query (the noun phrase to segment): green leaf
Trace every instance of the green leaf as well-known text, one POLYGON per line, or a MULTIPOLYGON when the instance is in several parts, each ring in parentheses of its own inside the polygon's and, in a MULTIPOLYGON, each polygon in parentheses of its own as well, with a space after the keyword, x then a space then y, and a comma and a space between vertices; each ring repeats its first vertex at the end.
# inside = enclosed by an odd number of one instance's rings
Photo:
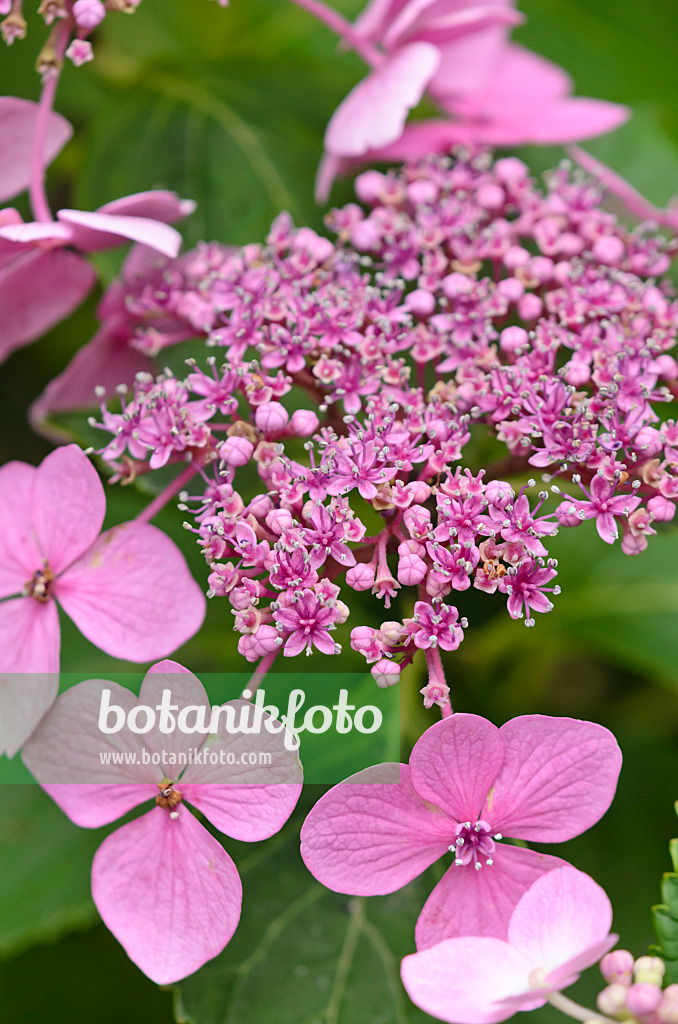
POLYGON ((0 819, 2 823, 2 841, 0 848, 0 958, 15 954, 37 943, 51 941, 73 930, 89 927, 97 918, 89 887, 91 860, 102 839, 100 830, 95 833, 75 827, 37 785, 0 786, 0 819))

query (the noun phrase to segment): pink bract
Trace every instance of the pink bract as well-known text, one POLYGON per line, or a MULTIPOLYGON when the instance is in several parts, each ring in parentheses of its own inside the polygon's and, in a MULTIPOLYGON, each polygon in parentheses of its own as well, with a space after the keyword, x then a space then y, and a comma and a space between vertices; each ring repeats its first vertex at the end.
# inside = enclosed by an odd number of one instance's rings
POLYGON ((503 836, 537 842, 562 842, 588 829, 606 812, 614 794, 621 765, 621 754, 612 733, 595 723, 536 715, 516 718, 499 728, 474 714, 456 714, 432 726, 415 745, 408 765, 400 765, 400 785, 384 784, 384 766, 369 768, 330 790, 314 807, 301 830, 301 853, 308 868, 327 888, 357 895, 385 894, 399 889, 452 849, 456 858, 429 897, 417 922, 416 939, 419 949, 458 935, 479 935, 505 939, 511 914, 522 895, 542 873, 565 863, 558 858, 498 842, 503 836))
MULTIPOLYGON (((227 733, 221 717, 218 733, 208 736, 175 730, 164 734, 157 726, 141 736, 123 725, 121 731, 107 736, 98 729, 103 689, 111 690, 110 701, 128 714, 141 704, 156 708, 166 689, 171 693, 170 703, 192 715, 211 711, 206 691, 197 678, 176 662, 166 661, 154 665, 144 678, 138 700, 131 691, 115 683, 98 680, 83 682, 63 693, 22 752, 24 761, 44 788, 75 823, 91 829, 109 823, 145 802, 154 799, 156 806, 108 836, 96 852, 92 870, 92 894, 102 919, 140 969, 158 984, 170 984, 190 974, 219 953, 232 937, 240 917, 242 888, 237 868, 222 846, 191 813, 188 804, 204 814, 219 831, 243 842, 260 841, 278 832, 293 811, 301 791, 302 771, 295 752, 285 749, 282 735, 263 728, 257 734, 227 733), (237 763, 243 754, 247 760, 253 751, 270 756, 270 763, 262 767, 237 763), (207 753, 219 761, 222 753, 232 755, 236 763, 199 763, 195 756, 207 753), (103 765, 100 753, 123 753, 128 763, 103 765), (154 756, 167 759, 159 767, 150 763, 154 756)), ((238 699, 227 704, 236 714, 253 705, 238 699)))
POLYGON ((90 641, 112 656, 135 662, 149 661, 173 652, 199 629, 205 614, 205 600, 177 547, 164 533, 149 524, 129 522, 101 533, 105 510, 105 495, 99 476, 83 452, 73 444, 50 453, 37 468, 15 461, 0 468, 0 645, 2 649, 0 687, 0 748, 13 755, 51 704, 56 694, 60 649, 60 627, 56 601, 90 641))
POLYGON ((617 936, 610 933, 612 910, 607 894, 588 876, 568 865, 548 872, 537 879, 520 899, 510 919, 506 940, 487 937, 464 937, 449 939, 421 952, 405 957, 401 970, 404 985, 415 1004, 438 1019, 456 1024, 494 1024, 507 1019, 519 1010, 529 1010, 544 1005, 547 996, 573 984, 582 970, 593 964, 616 942, 617 936))

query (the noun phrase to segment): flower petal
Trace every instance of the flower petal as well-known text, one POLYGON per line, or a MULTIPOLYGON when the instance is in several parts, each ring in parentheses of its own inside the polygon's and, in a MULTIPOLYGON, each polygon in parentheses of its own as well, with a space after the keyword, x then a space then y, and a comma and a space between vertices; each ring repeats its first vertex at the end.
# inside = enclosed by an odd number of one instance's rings
POLYGON ((428 948, 445 939, 465 935, 480 935, 506 939, 511 916, 518 902, 526 891, 542 874, 566 863, 560 858, 509 845, 497 845, 493 855, 493 863, 476 870, 471 866, 451 866, 428 898, 417 921, 415 936, 418 950, 428 948))
POLYGON ((427 730, 415 745, 410 760, 413 785, 420 797, 441 808, 458 822, 479 820, 487 794, 503 763, 503 742, 498 728, 480 716, 459 713, 440 721, 427 730))
POLYGON ((354 87, 331 117, 325 136, 325 150, 339 156, 359 156, 371 149, 389 144, 401 135, 409 111, 419 102, 428 83, 438 66, 440 58, 438 50, 429 43, 413 43, 400 50, 354 87))
MULTIPOLYGON (((4 202, 29 187, 36 125, 39 107, 37 103, 11 96, 2 96, 0 100, 0 129, 3 144, 0 148, 0 202, 4 202)), ((72 135, 72 127, 60 114, 49 112, 43 152, 43 162, 46 167, 55 157, 72 135)))
POLYGON ((64 609, 88 639, 110 655, 137 662, 149 661, 169 655, 198 631, 205 616, 205 598, 191 574, 179 549, 162 531, 148 524, 126 523, 103 533, 96 542, 57 582, 55 592, 64 609))
POLYGON ((58 575, 88 549, 98 536, 105 516, 106 501, 102 484, 98 474, 86 455, 77 445, 71 444, 51 452, 38 467, 35 478, 31 511, 40 548, 52 571, 58 575))
POLYGON ((9 674, 4 672, 0 677, 0 757, 4 754, 11 758, 31 735, 45 713, 51 706, 57 696, 59 681, 58 674, 32 673, 9 674))
POLYGON ((32 506, 32 494, 36 471, 35 467, 15 461, 6 464, 0 468, 0 598, 21 593, 25 585, 42 564, 42 554, 38 546, 30 514, 32 506))
POLYGON ((115 215, 102 212, 86 212, 68 209, 58 211, 57 216, 60 222, 68 224, 72 229, 72 244, 84 252, 95 251, 118 246, 125 241, 130 240, 144 244, 172 258, 176 257, 181 246, 182 238, 178 231, 163 222, 145 217, 115 215))
POLYGON ((196 203, 191 200, 180 199, 175 192, 164 190, 150 190, 122 197, 98 208, 97 213, 104 213, 108 215, 117 215, 143 217, 169 224, 188 216, 196 210, 196 203))
MULTIPOLYGON (((59 673, 60 629, 57 608, 53 601, 40 603, 29 597, 19 597, 0 602, 0 670, 3 674, 22 673, 59 673)), ((35 720, 35 725, 39 720, 39 714, 35 720)))
POLYGON ((167 809, 155 808, 116 831, 105 840, 95 855, 92 871, 92 894, 103 921, 139 968, 157 984, 171 984, 191 974, 221 951, 231 938, 239 921, 242 898, 242 888, 236 867, 228 854, 184 806, 178 805, 176 819, 171 819, 167 809))
POLYGON ((496 780, 483 814, 503 835, 539 842, 562 842, 580 834, 598 821, 609 807, 615 792, 622 761, 621 752, 612 733, 598 724, 571 719, 533 715, 516 718, 502 726, 500 733, 505 745, 504 767, 496 780))
POLYGON ((301 831, 301 854, 309 870, 325 886, 335 891, 359 895, 375 895, 393 892, 412 880, 446 852, 454 837, 454 825, 445 814, 425 803, 413 788, 408 767, 404 765, 378 765, 364 770, 332 789, 319 800, 306 819, 301 831), (398 767, 400 771, 400 784, 389 783, 398 767))
POLYGON ((5 359, 14 350, 32 341, 69 315, 78 306, 93 287, 96 277, 94 269, 77 254, 64 249, 36 249, 19 253, 15 259, 0 269, 0 307, 2 311, 2 331, 0 337, 0 361, 5 359))
MULTIPOLYGON (((504 1007, 501 1001, 528 988, 531 964, 519 951, 512 948, 507 942, 494 938, 465 937, 447 940, 429 949, 405 957, 401 966, 401 974, 404 986, 415 1005, 438 1019, 455 1024, 494 1024, 512 1017, 518 1006, 504 1007)), ((521 1008, 534 1008, 544 1004, 545 999, 532 1000, 521 1008)))
POLYGON ((163 769, 165 775, 176 779, 182 771, 181 764, 185 766, 196 750, 202 746, 207 736, 207 732, 190 732, 186 730, 204 725, 208 730, 211 714, 211 706, 204 686, 189 670, 171 660, 165 660, 152 666, 144 678, 139 695, 139 703, 156 709, 160 704, 165 690, 170 690, 170 702, 177 710, 169 715, 164 727, 170 728, 169 732, 161 731, 160 714, 156 719, 156 726, 144 736, 147 749, 168 759, 173 755, 176 771, 167 760, 168 767, 163 769), (183 709, 196 709, 186 713, 184 718, 185 730, 180 728, 177 720, 183 709))

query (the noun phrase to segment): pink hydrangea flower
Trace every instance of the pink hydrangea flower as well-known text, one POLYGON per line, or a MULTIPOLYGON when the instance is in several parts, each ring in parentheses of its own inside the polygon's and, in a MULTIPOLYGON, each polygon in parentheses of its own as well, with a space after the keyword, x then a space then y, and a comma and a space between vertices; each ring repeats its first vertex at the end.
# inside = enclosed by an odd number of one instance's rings
MULTIPOLYGON (((1 96, 0 101, 0 130, 4 144, 0 150, 0 201, 6 201, 28 188, 30 181, 31 161, 39 104, 13 96, 1 96)), ((67 120, 55 112, 50 112, 48 120, 45 140, 44 161, 46 165, 53 160, 71 136, 72 128, 67 120)))
POLYGON ((403 982, 414 1004, 438 1019, 456 1024, 493 1024, 506 1020, 519 1010, 535 1009, 545 1004, 548 996, 572 985, 583 969, 595 963, 618 939, 611 931, 612 909, 606 892, 588 876, 569 865, 548 872, 537 879, 519 900, 509 922, 506 939, 469 936, 449 939, 421 952, 405 957, 401 969, 403 982))
POLYGON ((0 361, 17 348, 30 342, 72 312, 90 291, 96 279, 95 270, 77 252, 86 253, 114 247, 132 240, 170 257, 178 255, 182 236, 169 224, 190 214, 196 206, 192 201, 180 199, 173 193, 161 189, 123 197, 90 212, 65 209, 57 212, 57 220, 24 223, 17 210, 9 208, 0 211, 0 303, 3 309, 3 330, 0 342, 0 361))
POLYGON ((105 495, 99 476, 83 452, 73 444, 50 453, 37 468, 20 462, 11 462, 0 468, 0 751, 15 754, 57 695, 60 647, 59 605, 90 641, 113 657, 141 663, 172 653, 201 627, 205 612, 205 600, 180 551, 166 535, 150 524, 129 522, 101 533, 105 512, 105 495))
POLYGON ((544 872, 565 863, 558 858, 498 842, 504 836, 538 842, 562 842, 590 828, 608 808, 614 794, 622 756, 611 732, 594 723, 536 715, 514 718, 499 729, 479 716, 457 713, 431 727, 416 743, 408 765, 400 765, 400 785, 385 784, 384 772, 393 766, 372 766, 329 791, 314 807, 301 830, 301 853, 308 868, 327 888, 357 895, 386 894, 402 887, 450 850, 455 859, 426 902, 416 927, 416 943, 420 949, 457 935, 482 935, 505 939, 511 914, 526 889, 544 872))
MULTIPOLYGON (((240 918, 242 887, 236 866, 222 846, 187 808, 190 803, 220 831, 243 842, 260 841, 278 832, 294 809, 301 790, 302 770, 295 752, 285 748, 282 732, 228 733, 222 716, 217 734, 208 736, 180 731, 161 732, 159 722, 142 736, 125 726, 107 737, 98 728, 103 689, 111 690, 109 701, 128 714, 141 704, 156 709, 168 689, 178 717, 185 712, 189 728, 203 712, 210 721, 210 706, 205 689, 196 677, 175 662, 165 661, 153 666, 142 683, 139 699, 119 684, 91 679, 64 692, 23 750, 23 760, 43 787, 78 826, 93 828, 105 825, 150 799, 156 806, 108 836, 96 852, 92 869, 92 895, 103 920, 139 968, 158 984, 170 984, 190 974, 219 953, 232 937, 240 918), (102 764, 101 753, 123 754, 126 764, 102 764), (270 755, 270 762, 260 767, 249 764, 251 752, 270 755), (235 762, 222 764, 222 752, 235 762), (165 760, 155 767, 153 757, 165 760)), ((237 722, 249 701, 229 701, 237 722)))

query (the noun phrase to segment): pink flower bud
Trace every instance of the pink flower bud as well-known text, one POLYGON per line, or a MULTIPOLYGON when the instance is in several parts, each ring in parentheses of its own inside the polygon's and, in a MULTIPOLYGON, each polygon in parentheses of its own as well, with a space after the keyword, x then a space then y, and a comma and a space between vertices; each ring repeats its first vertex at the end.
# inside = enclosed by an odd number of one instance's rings
POLYGON ((106 15, 106 10, 101 0, 77 0, 73 5, 72 12, 79 30, 89 33, 101 23, 106 15))
POLYGON ((660 986, 663 980, 666 968, 664 962, 661 958, 653 956, 643 956, 636 960, 634 966, 634 979, 636 983, 647 983, 660 986))
POLYGON ((293 413, 290 422, 290 426, 295 435, 305 437, 312 435, 318 430, 319 424, 319 420, 316 414, 310 410, 298 410, 293 413))
POLYGON ((500 280, 497 285, 497 291, 510 302, 516 303, 521 299, 525 292, 525 287, 523 283, 516 278, 511 277, 500 280))
POLYGON ((291 528, 294 524, 293 518, 289 510, 285 509, 275 509, 269 512, 265 519, 266 525, 276 536, 280 536, 285 529, 291 528))
POLYGON ((508 249, 504 255, 503 260, 505 267, 511 272, 524 265, 529 261, 530 257, 529 251, 520 246, 514 245, 508 249))
POLYGON ((424 502, 430 497, 431 491, 431 486, 422 480, 410 482, 405 486, 405 490, 412 495, 412 502, 420 504, 424 502))
POLYGON ((91 44, 86 40, 78 39, 74 39, 69 45, 64 54, 77 68, 88 62, 93 60, 94 56, 91 44))
POLYGON ((401 667, 396 663, 386 658, 382 658, 372 666, 371 671, 373 677, 378 686, 383 688, 392 686, 398 683, 400 679, 401 667))
POLYGON ((543 302, 541 298, 533 293, 527 293, 518 301, 518 313, 522 320, 527 321, 535 320, 541 315, 543 307, 543 302))
POLYGON ((674 518, 676 509, 675 504, 661 495, 657 495, 647 501, 647 509, 652 514, 654 521, 668 521, 674 518))
POLYGON ((384 191, 386 180, 383 174, 375 170, 371 170, 363 173, 358 176, 355 181, 355 191, 359 200, 367 204, 378 203, 384 191))
POLYGON ((640 982, 632 985, 626 992, 625 1005, 628 1010, 633 1016, 638 1017, 653 1013, 660 1004, 662 997, 662 992, 659 985, 648 982, 640 982))
POLYGON ((434 295, 430 292, 423 289, 416 289, 405 298, 404 305, 407 310, 416 316, 425 317, 430 315, 434 311, 436 303, 434 295))
POLYGON ((634 963, 634 959, 631 953, 626 950, 616 950, 605 955, 600 963, 600 970, 605 980, 609 983, 620 983, 627 986, 631 984, 634 963))
POLYGON ((267 402, 257 408, 255 415, 256 426, 267 435, 280 433, 286 428, 289 420, 289 416, 287 412, 281 404, 277 402, 267 402))
POLYGON ((439 187, 432 181, 420 179, 410 183, 407 187, 407 197, 412 203, 419 204, 430 204, 436 202, 439 196, 439 187))
POLYGON ((372 627, 366 626, 358 626, 353 629, 351 633, 351 648, 356 651, 361 651, 368 648, 375 640, 376 631, 372 627))
POLYGON ((596 1002, 599 1010, 604 1014, 608 1016, 616 1016, 625 1009, 625 1000, 627 989, 625 985, 619 983, 615 983, 606 987, 598 994, 596 1002))
POLYGON ((488 183, 480 186, 476 193, 476 199, 480 206, 487 210, 492 211, 500 209, 504 204, 506 200, 504 191, 499 185, 488 183))
POLYGON ((499 342, 501 350, 508 353, 514 353, 519 349, 525 346, 529 340, 527 330, 518 326, 512 326, 502 330, 499 342))
POLYGON ((678 1024, 678 984, 674 984, 666 987, 663 993, 662 1000, 656 1012, 656 1019, 662 1024, 678 1024))
POLYGON ((254 451, 254 447, 253 443, 243 437, 233 436, 226 439, 219 448, 219 456, 228 466, 237 467, 247 464, 251 458, 254 451))
POLYGON ((410 552, 405 552, 399 559, 397 574, 398 581, 403 585, 408 586, 412 586, 416 585, 422 581, 426 575, 427 569, 426 563, 418 556, 410 552))
POLYGON ((524 162, 515 157, 507 157, 499 160, 495 163, 494 170, 494 175, 497 180, 503 184, 519 182, 527 178, 528 174, 528 167, 524 162))
POLYGON ((347 570, 346 577, 346 582, 353 590, 360 591, 371 589, 375 581, 375 569, 366 563, 359 563, 347 570))
POLYGON ((625 251, 625 247, 622 241, 615 236, 604 236, 597 238, 592 247, 593 254, 600 262, 610 266, 619 266, 623 258, 625 251))
POLYGON ((379 629, 379 634, 387 646, 395 646, 401 642, 405 632, 404 626, 401 622, 388 620, 382 623, 379 629))
POLYGON ((510 484, 504 481, 494 480, 488 482, 485 489, 484 495, 490 504, 500 509, 505 508, 514 498, 514 491, 510 484))

